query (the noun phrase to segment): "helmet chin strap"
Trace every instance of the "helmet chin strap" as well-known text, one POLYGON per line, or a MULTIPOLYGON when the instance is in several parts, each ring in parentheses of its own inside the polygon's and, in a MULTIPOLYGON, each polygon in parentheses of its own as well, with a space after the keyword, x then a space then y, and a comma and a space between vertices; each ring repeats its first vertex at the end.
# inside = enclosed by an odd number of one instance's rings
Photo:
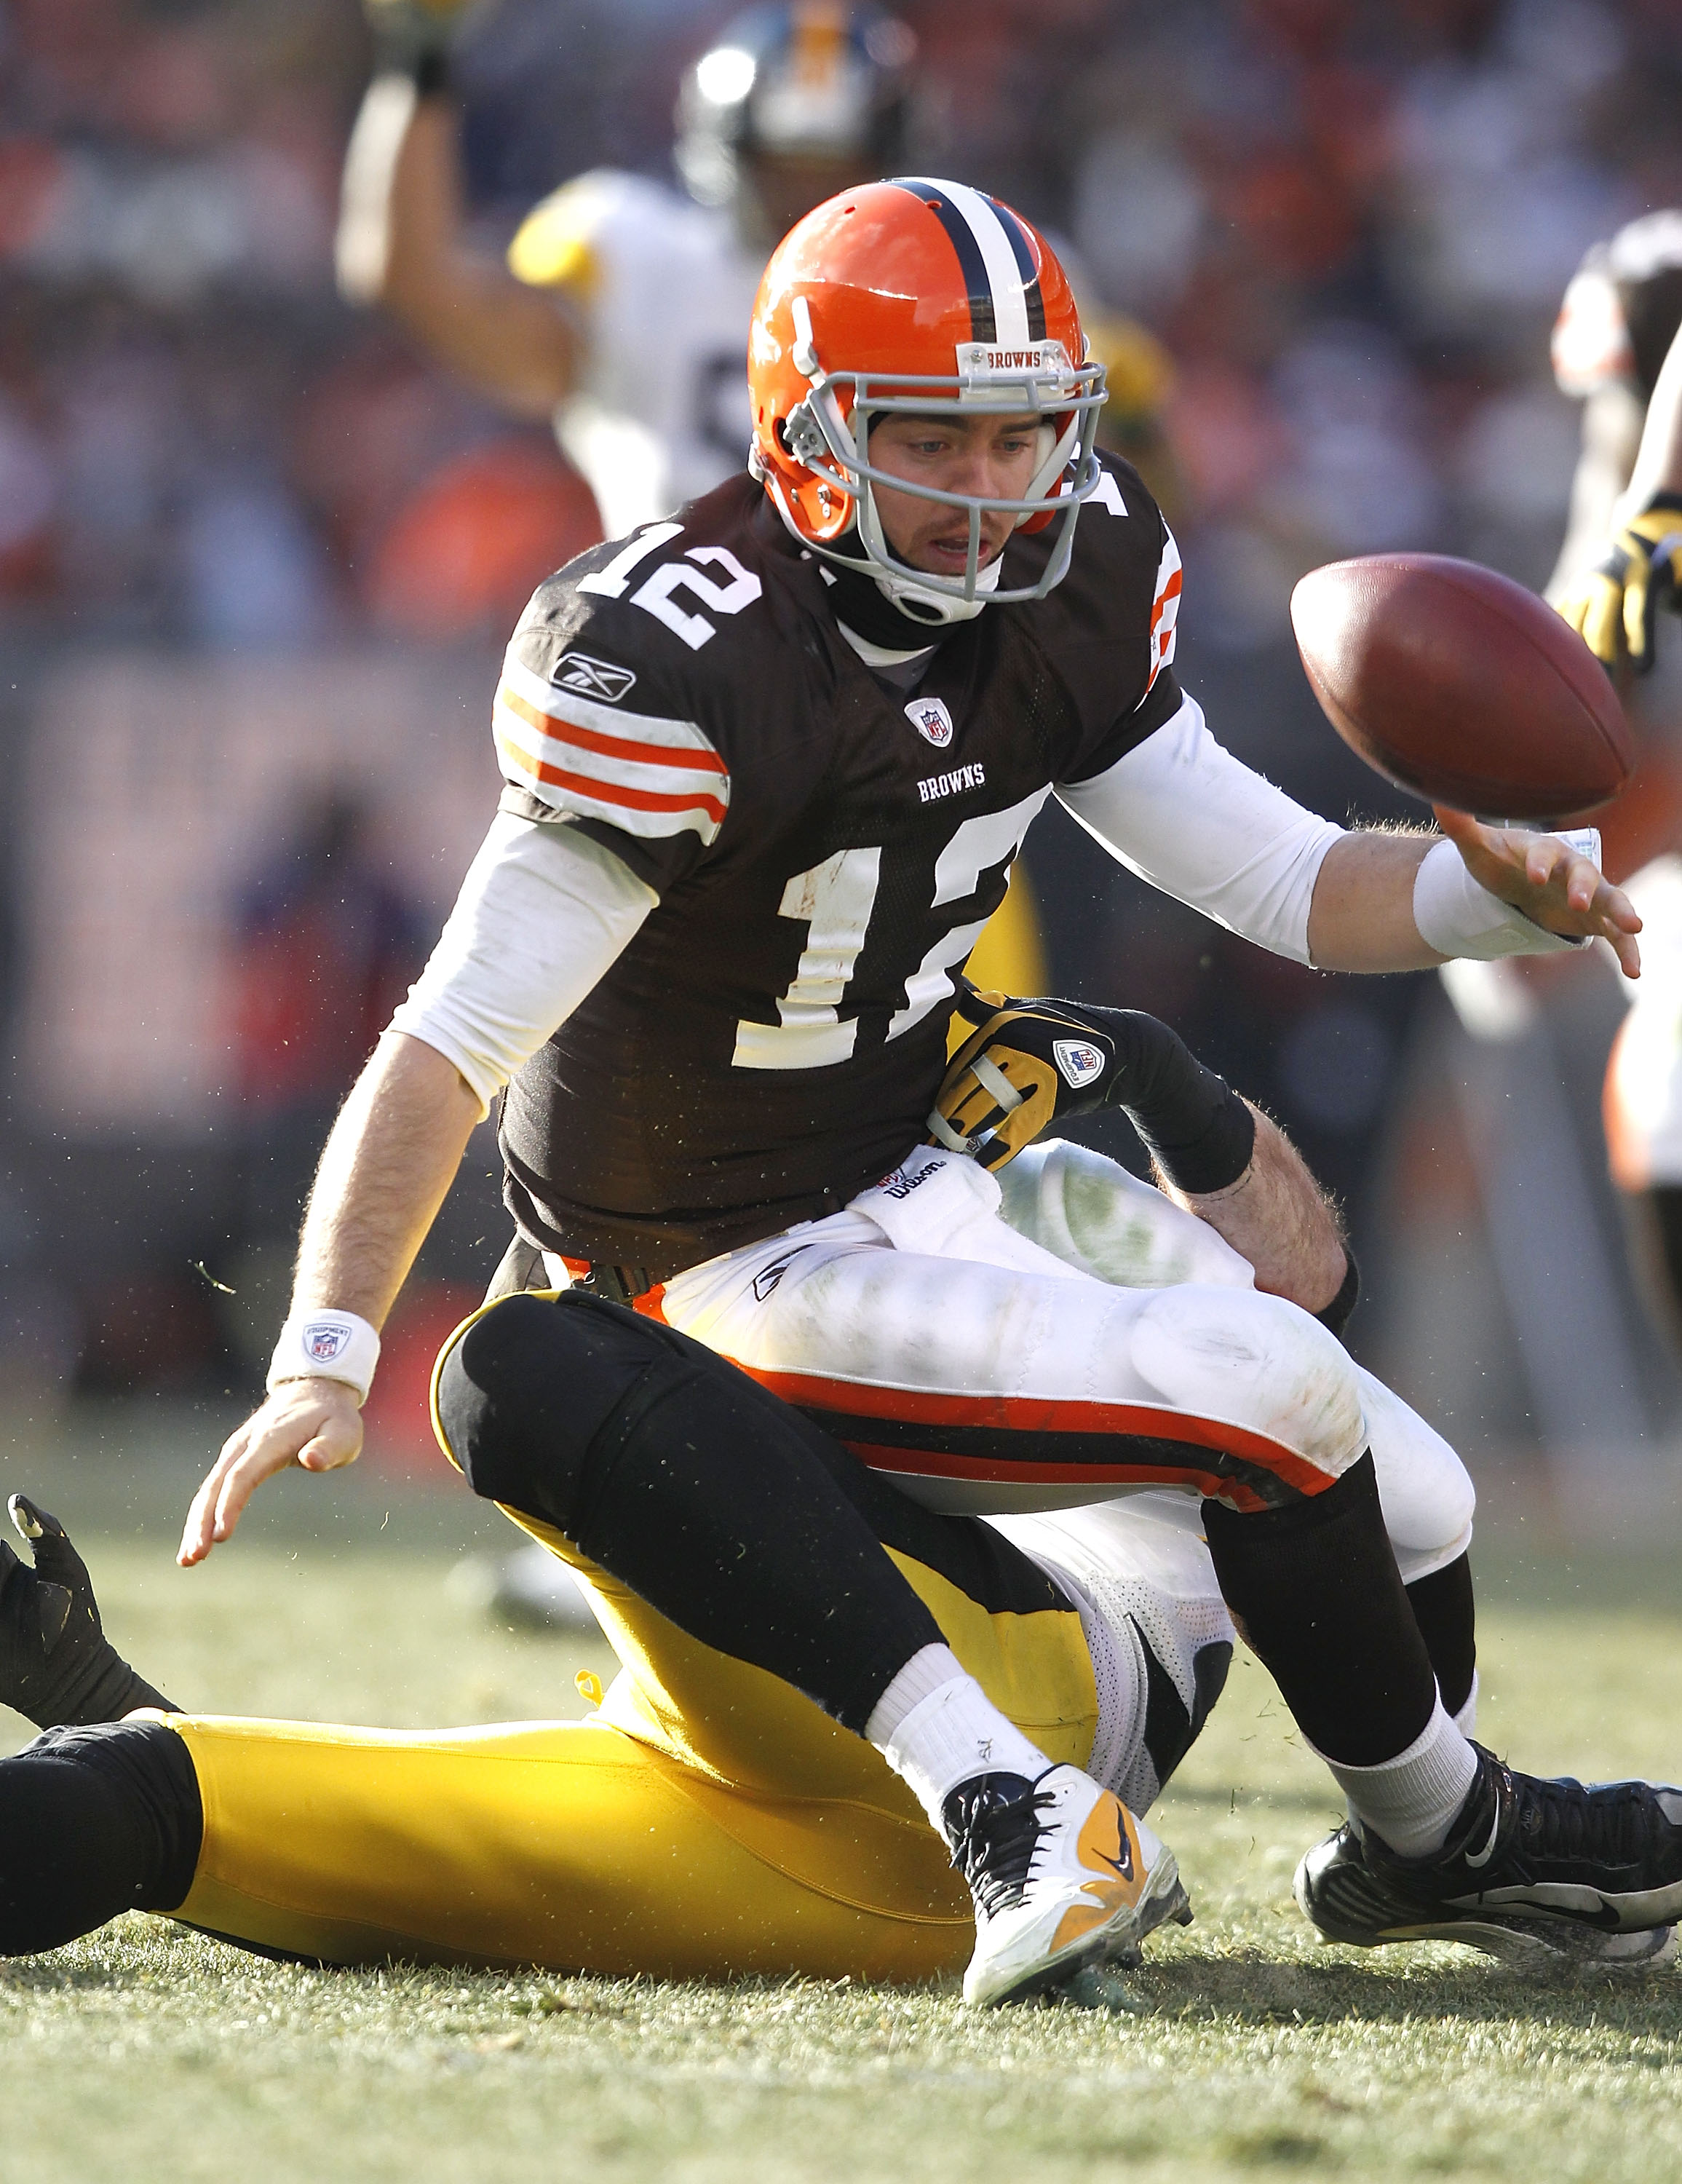
MULTIPOLYGON (((901 615, 935 629, 978 616, 989 602, 987 596, 999 588, 1003 566, 1002 552, 977 575, 977 596, 968 601, 920 583, 916 571, 907 566, 904 574, 885 573, 880 563, 871 571, 878 590, 901 615)), ((881 558, 895 560, 890 550, 881 558)))
POLYGON ((967 601, 922 584, 916 570, 899 560, 884 540, 874 554, 863 537, 856 513, 849 528, 832 543, 832 553, 844 559, 842 587, 864 587, 883 604, 870 616, 858 590, 850 592, 850 607, 842 610, 842 618, 857 622, 863 611, 869 623, 860 632, 879 643, 899 642, 914 648, 920 639, 937 644, 946 631, 977 616, 1000 585, 1003 564, 1002 554, 978 573, 977 599, 967 601))

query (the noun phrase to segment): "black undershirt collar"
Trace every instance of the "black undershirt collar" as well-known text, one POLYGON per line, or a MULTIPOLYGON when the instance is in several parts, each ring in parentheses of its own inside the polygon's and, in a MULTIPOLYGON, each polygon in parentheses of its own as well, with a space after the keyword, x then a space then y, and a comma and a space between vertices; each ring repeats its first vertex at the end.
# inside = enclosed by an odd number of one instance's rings
MULTIPOLYGON (((818 562, 827 601, 836 619, 872 645, 888 650, 919 652, 949 641, 967 626, 966 622, 928 622, 905 613, 883 593, 874 578, 863 571, 839 566, 826 559, 818 562)), ((767 538, 774 537, 783 549, 809 558, 782 521, 767 495, 756 514, 755 524, 767 538)), ((857 541, 855 533, 838 543, 833 550, 844 554, 857 541)))

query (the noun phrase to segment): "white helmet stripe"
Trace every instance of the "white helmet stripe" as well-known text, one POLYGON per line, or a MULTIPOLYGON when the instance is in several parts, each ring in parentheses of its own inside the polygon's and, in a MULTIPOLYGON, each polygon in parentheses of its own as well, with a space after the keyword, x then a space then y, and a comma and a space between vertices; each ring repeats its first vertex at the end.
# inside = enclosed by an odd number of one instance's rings
POLYGON ((994 304, 996 342, 1004 347, 1022 347, 1030 339, 1026 290, 1010 238, 991 203, 978 192, 953 181, 927 177, 914 177, 922 187, 938 190, 969 229, 980 253, 994 304))

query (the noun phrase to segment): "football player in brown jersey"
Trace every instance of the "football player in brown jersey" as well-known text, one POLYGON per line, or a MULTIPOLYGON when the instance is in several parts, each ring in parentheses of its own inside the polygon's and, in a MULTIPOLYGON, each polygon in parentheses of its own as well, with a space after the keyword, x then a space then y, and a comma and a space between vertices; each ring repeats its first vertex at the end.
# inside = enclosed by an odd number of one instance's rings
MULTIPOLYGON (((899 1511, 1044 1511, 1156 1487, 1202 1529, 1217 1588, 1351 1802, 1352 1821, 1304 1862, 1298 1897, 1323 1930, 1362 1942, 1427 1930, 1650 1953, 1682 1899, 1682 1827, 1645 1784, 1591 1791, 1516 1775, 1471 1741, 1470 1490, 1452 1451, 1351 1359, 1325 1323, 1351 1273, 1329 1222, 1308 1220, 1285 1252, 1248 1208, 1301 1195, 1276 1131, 1167 1131, 1163 1209, 1151 1283, 1128 1245, 1142 1187, 1094 1157, 1043 1142, 998 1175, 930 1126, 958 973, 1035 813, 1053 791, 1119 858, 1258 942, 1328 968, 1378 971, 1606 939, 1633 972, 1638 921, 1625 900, 1562 841, 1468 826, 1462 841, 1344 831, 1303 810, 1223 752, 1172 671, 1179 556, 1137 474, 1093 446, 1102 387, 1055 256, 1017 214, 955 182, 913 179, 849 190, 798 225, 766 269, 751 330, 755 474, 575 563, 539 591, 511 644, 496 709, 507 794, 434 956, 346 1105, 323 1156, 266 1403, 227 1443, 189 1513, 180 1559, 202 1561, 275 1470, 351 1461, 383 1319, 488 1100, 505 1086, 502 1143, 521 1251, 561 1294, 500 1295, 448 1346, 435 1383, 440 1433, 476 1487, 588 1571, 632 1656, 652 1629, 662 1664, 628 1717, 658 1748, 688 1752, 688 1717, 728 1724, 721 1780, 762 1783, 794 1695, 864 1744, 811 1743, 767 1796, 857 1795, 872 1746, 877 1812, 912 1794, 969 1879, 977 1938, 965 1991, 981 2002, 1033 1992, 1139 1942, 1184 1904, 1168 1851, 1081 1762, 1059 1621, 1000 1607, 1022 1568, 947 1570, 895 1539, 899 1511)), ((180 1729, 206 1797, 194 1917, 234 1933, 257 1808, 224 1793, 226 1736, 180 1729)), ((1076 1033, 1057 1065, 1078 1087, 1096 1044, 1076 1033)), ((1091 1569, 1097 1529, 1068 1518, 1091 1569)))
MULTIPOLYGON (((504 265, 476 248, 459 178, 460 118, 452 82, 452 43, 472 0, 367 0, 376 68, 347 152, 337 250, 342 286, 351 300, 382 308, 434 357, 513 415, 545 419, 594 493, 608 536, 624 535, 740 473, 752 436, 744 344, 754 299, 771 248, 801 214, 844 186, 905 166, 914 125, 915 36, 887 11, 830 0, 756 6, 726 23, 683 76, 674 156, 684 187, 612 167, 575 176, 532 208, 512 240, 504 265)), ((1165 363, 1139 328, 1106 320, 1106 353, 1117 359, 1105 424, 1148 451, 1165 363)), ((1042 951, 1033 888, 1020 872, 978 948, 992 978, 1029 987, 1042 951)), ((501 1562, 490 1605, 539 1619, 583 1608, 564 1568, 529 1546, 501 1562)), ((550 19, 558 43, 569 35, 558 5, 550 19)))

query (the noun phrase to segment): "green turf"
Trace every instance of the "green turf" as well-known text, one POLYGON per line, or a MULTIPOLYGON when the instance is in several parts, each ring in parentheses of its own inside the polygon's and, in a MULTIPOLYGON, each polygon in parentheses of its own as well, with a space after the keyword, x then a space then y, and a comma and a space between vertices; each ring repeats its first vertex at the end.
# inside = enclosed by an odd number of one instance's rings
MULTIPOLYGON (((972 2018, 952 1993, 758 1983, 716 1988, 405 1971, 328 1974, 268 1964, 140 1917, 73 1949, 0 1968, 0 2178, 69 2179, 593 2180, 1164 2179, 1312 2176, 1655 2180, 1682 2171, 1682 1975, 1536 1985, 1445 1946, 1372 1956, 1315 1947, 1288 1898, 1294 1859, 1333 1815, 1333 1800, 1259 1667, 1241 1658, 1216 1719, 1154 1819, 1179 1853, 1199 1918, 1156 1948, 1114 2014, 1043 2008, 972 2018)), ((181 1480, 171 1466, 118 1495, 94 1468, 53 1477, 53 1499, 142 1529, 86 1538, 114 1632, 167 1691, 198 1705, 402 1724, 578 1712, 572 1672, 606 1660, 594 1641, 522 1637, 493 1629, 447 1585, 455 1532, 493 1540, 454 1499, 385 1501, 377 1482, 289 1482, 261 1524, 198 1574, 174 1573, 159 1524, 181 1480)), ((1507 1562, 1484 1580, 1485 1728, 1519 1763, 1595 1772, 1674 1768, 1681 1719, 1672 1682, 1682 1626, 1663 1566, 1507 1562)))

